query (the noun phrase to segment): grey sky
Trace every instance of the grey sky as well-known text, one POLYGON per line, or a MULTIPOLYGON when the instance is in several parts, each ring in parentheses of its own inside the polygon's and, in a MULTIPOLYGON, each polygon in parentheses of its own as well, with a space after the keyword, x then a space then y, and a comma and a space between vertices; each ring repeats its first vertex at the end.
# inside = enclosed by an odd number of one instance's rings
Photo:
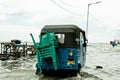
POLYGON ((86 21, 87 9, 87 5, 90 3, 94 3, 98 1, 101 1, 101 3, 92 5, 90 7, 89 29, 88 32, 88 38, 90 42, 109 42, 109 41, 114 39, 115 32, 120 29, 119 27, 120 25, 119 23, 120 19, 120 13, 119 9, 120 5, 119 6, 120 1, 118 0, 0 0, 0 37, 1 35, 0 41, 9 41, 12 39, 19 39, 23 41, 31 41, 31 37, 30 37, 29 33, 33 33, 34 37, 35 35, 36 40, 38 40, 38 36, 40 32, 40 30, 44 25, 51 24, 73 24, 77 25, 81 27, 85 30, 86 28, 86 21), (64 8, 64 9, 61 8, 51 1, 55 1, 58 4, 64 8), (66 9, 67 11, 63 10, 66 9))

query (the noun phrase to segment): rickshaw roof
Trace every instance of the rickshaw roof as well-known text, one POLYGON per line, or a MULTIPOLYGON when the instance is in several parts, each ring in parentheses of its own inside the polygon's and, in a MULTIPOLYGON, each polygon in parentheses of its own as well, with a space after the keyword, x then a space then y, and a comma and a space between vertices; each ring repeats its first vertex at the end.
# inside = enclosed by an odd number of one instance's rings
POLYGON ((75 33, 78 32, 84 32, 82 29, 75 25, 48 25, 44 26, 41 32, 41 33, 45 33, 46 31, 47 28, 49 32, 62 33, 75 32, 75 33))

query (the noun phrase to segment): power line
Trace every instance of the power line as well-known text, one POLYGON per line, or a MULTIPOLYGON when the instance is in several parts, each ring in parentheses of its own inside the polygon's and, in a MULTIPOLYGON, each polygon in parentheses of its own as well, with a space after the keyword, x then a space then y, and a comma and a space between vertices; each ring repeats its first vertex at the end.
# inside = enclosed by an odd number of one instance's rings
MULTIPOLYGON (((59 4, 53 0, 49 0, 59 7, 68 12, 75 15, 80 16, 84 16, 77 13, 75 13, 63 7, 59 4)), ((106 24, 101 21, 92 15, 90 13, 90 16, 94 19, 96 20, 94 21, 100 22, 100 23, 109 27, 110 26, 106 24)), ((72 6, 60 0, 58 0, 64 4, 72 7, 72 6)))
POLYGON ((68 4, 61 0, 57 0, 64 4, 68 6, 73 7, 72 5, 68 4))
POLYGON ((83 16, 77 13, 75 13, 63 7, 56 2, 52 0, 49 0, 64 10, 70 13, 78 16, 83 16))

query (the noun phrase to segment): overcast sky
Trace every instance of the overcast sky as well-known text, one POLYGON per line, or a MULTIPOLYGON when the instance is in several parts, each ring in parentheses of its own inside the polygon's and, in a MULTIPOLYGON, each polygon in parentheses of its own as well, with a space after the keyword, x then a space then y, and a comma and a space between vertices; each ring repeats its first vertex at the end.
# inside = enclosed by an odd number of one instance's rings
POLYGON ((110 40, 114 40, 115 37, 118 30, 120 30, 120 23, 119 25, 120 17, 120 12, 119 7, 120 9, 120 1, 118 0, 0 0, 0 41, 9 41, 12 39, 18 39, 24 41, 32 41, 30 35, 28 34, 32 33, 35 37, 35 38, 38 42, 38 36, 42 27, 45 25, 48 25, 53 24, 51 25, 58 24, 74 24, 80 27, 84 30, 86 30, 86 22, 87 16, 86 18, 87 12, 87 7, 89 3, 94 3, 98 1, 99 1, 102 3, 90 5, 89 9, 90 7, 89 13, 90 13, 89 17, 89 21, 88 38, 89 42, 105 42, 109 43, 110 40))

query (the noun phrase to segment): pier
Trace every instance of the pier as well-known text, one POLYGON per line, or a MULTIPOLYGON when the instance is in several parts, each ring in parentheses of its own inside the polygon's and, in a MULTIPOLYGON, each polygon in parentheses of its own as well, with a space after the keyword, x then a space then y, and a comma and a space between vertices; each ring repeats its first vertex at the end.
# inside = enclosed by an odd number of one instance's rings
POLYGON ((22 42, 19 40, 11 40, 11 42, 0 42, 0 60, 16 59, 22 56, 33 55, 35 55, 35 50, 34 45, 27 42, 22 42))

